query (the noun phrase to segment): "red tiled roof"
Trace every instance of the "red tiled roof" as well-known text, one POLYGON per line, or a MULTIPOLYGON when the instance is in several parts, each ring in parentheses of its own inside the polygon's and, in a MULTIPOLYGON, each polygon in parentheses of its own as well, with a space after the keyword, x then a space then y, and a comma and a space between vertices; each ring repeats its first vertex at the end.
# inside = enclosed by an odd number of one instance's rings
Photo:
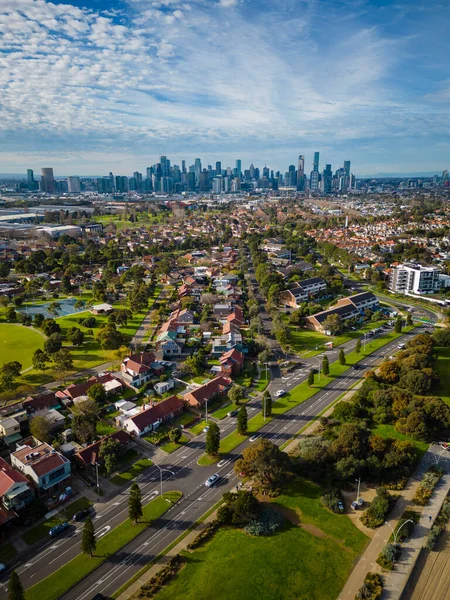
POLYGON ((225 362, 231 359, 231 361, 235 362, 241 365, 242 365, 244 361, 244 354, 235 348, 232 349, 224 353, 219 359, 220 363, 225 362))
POLYGON ((55 405, 60 404, 54 392, 45 392, 34 397, 29 396, 23 401, 23 405, 27 410, 31 410, 35 411, 42 410, 46 408, 50 408, 55 405))
POLYGON ((220 376, 211 380, 207 383, 194 390, 187 395, 194 399, 200 404, 204 403, 216 394, 221 393, 230 386, 232 382, 230 379, 220 376))
POLYGON ((139 430, 144 430, 145 428, 159 420, 164 418, 183 407, 184 403, 178 396, 174 395, 162 401, 130 418, 139 430))
POLYGON ((0 456, 0 497, 4 495, 12 486, 15 483, 19 483, 21 482, 28 483, 28 480, 23 474, 16 470, 3 459, 0 456))
POLYGON ((102 441, 109 438, 117 440, 121 444, 125 444, 129 442, 130 436, 126 431, 120 430, 103 438, 100 440, 88 446, 76 454, 75 457, 77 458, 86 465, 91 464, 96 464, 98 454, 100 447, 102 441))

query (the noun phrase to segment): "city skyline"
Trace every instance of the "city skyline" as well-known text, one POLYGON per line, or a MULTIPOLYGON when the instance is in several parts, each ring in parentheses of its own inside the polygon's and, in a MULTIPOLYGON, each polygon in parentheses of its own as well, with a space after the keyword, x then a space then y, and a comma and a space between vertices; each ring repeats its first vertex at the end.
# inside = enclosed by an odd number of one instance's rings
POLYGON ((170 154, 175 162, 186 156, 204 155, 211 162, 231 162, 237 154, 247 163, 269 164, 281 171, 300 150, 308 156, 319 146, 331 164, 339 164, 343 155, 352 157, 355 175, 385 172, 439 171, 445 168, 450 148, 447 112, 450 91, 445 62, 450 6, 417 0, 406 5, 388 0, 381 6, 373 0, 346 0, 337 5, 329 0, 308 1, 194 0, 188 4, 175 0, 84 0, 79 1, 3 0, 0 10, 1 37, 0 162, 2 172, 23 172, 31 165, 52 164, 58 172, 96 175, 107 170, 130 172, 147 155, 170 154))

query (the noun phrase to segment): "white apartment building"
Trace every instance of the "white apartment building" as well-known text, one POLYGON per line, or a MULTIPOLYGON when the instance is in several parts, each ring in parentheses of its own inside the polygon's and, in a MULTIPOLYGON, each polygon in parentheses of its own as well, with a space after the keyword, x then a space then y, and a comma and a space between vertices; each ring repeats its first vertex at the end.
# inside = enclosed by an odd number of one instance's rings
POLYGON ((440 268, 435 266, 425 267, 419 264, 409 263, 405 263, 394 268, 390 274, 389 283, 389 288, 391 292, 406 294, 414 294, 421 295, 433 293, 437 291, 443 286, 444 282, 441 278, 442 272, 440 268))

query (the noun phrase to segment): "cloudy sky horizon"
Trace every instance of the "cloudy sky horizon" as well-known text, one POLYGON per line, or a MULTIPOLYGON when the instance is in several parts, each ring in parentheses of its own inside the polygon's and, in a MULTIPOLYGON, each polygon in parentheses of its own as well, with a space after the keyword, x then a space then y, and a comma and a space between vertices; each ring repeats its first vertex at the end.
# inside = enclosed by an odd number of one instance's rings
POLYGON ((206 0, 0 0, 0 173, 23 173, 26 168, 54 167, 55 174, 130 174, 135 170, 143 171, 164 153, 174 162, 192 164, 198 155, 206 165, 220 159, 223 166, 234 166, 235 160, 284 171, 304 153, 309 171, 314 151, 321 152, 321 169, 328 161, 335 169, 351 159, 353 173, 438 171, 450 167, 450 79, 448 71, 450 4, 437 0, 206 0))

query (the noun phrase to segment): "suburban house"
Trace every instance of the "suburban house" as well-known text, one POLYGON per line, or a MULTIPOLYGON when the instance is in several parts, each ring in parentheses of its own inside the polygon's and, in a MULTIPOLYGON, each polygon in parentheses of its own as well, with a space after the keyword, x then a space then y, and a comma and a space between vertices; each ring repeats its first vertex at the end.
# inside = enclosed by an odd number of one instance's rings
POLYGON ((20 511, 30 502, 34 499, 35 493, 28 479, 21 473, 9 465, 4 459, 0 458, 0 498, 4 506, 7 510, 20 511))
POLYGON ((179 357, 182 353, 184 345, 183 341, 178 339, 176 333, 171 335, 170 332, 167 332, 158 337, 155 347, 160 353, 161 351, 164 358, 171 357, 179 357))
POLYGON ((178 323, 185 324, 194 324, 194 312, 190 310, 186 309, 179 309, 171 313, 169 320, 174 320, 178 323))
POLYGON ((367 310, 376 310, 379 305, 377 297, 371 292, 365 292, 346 298, 340 299, 335 307, 322 311, 311 316, 305 317, 305 327, 320 332, 326 332, 323 324, 329 315, 338 314, 344 321, 350 318, 359 318, 367 310))
POLYGON ((244 354, 237 349, 235 348, 223 354, 219 359, 221 371, 221 374, 229 378, 232 375, 238 375, 241 371, 243 367, 244 363, 244 354))
POLYGON ((242 309, 238 306, 235 306, 233 312, 229 315, 228 315, 226 320, 231 324, 241 327, 244 325, 244 318, 242 309))
POLYGON ((23 402, 16 402, 16 403, 0 408, 0 438, 7 445, 12 444, 20 440, 22 436, 22 428, 27 428, 28 418, 27 410, 23 407, 23 402))
POLYGON ((99 455, 100 446, 103 441, 109 439, 114 439, 120 444, 121 448, 125 448, 130 443, 130 436, 127 432, 120 430, 103 438, 100 440, 88 446, 75 454, 74 457, 76 461, 80 466, 85 467, 101 462, 99 455))
POLYGON ((123 391, 123 383, 121 380, 110 373, 105 373, 98 376, 93 376, 85 382, 78 384, 71 384, 63 391, 56 392, 56 397, 63 401, 73 401, 77 398, 87 395, 88 390, 95 384, 102 384, 107 396, 119 394, 123 391))
POLYGON ((229 333, 217 338, 212 339, 212 355, 219 357, 221 355, 226 352, 235 348, 242 352, 247 352, 243 345, 242 335, 238 332, 232 329, 229 333))
POLYGON ((183 412, 185 405, 183 401, 178 396, 174 395, 160 402, 154 404, 148 408, 144 405, 140 412, 123 421, 123 428, 128 432, 133 435, 140 437, 151 431, 158 429, 160 425, 169 421, 183 412))
POLYGON ((13 466, 26 476, 28 477, 38 490, 38 493, 50 495, 62 489, 70 482, 71 472, 71 462, 48 444, 36 441, 32 437, 26 444, 19 446, 15 452, 11 453, 11 461, 13 466))
POLYGON ((325 281, 320 277, 316 277, 298 282, 295 282, 287 286, 287 288, 280 293, 280 302, 283 304, 293 308, 298 308, 301 303, 326 291, 327 285, 325 281))
POLYGON ((219 303, 214 305, 213 309, 213 313, 215 317, 219 319, 224 318, 226 318, 232 311, 232 307, 230 303, 219 304, 219 303))
POLYGON ((137 354, 134 354, 124 359, 121 365, 121 370, 123 378, 134 387, 140 387, 150 379, 154 375, 154 371, 152 368, 156 361, 155 355, 150 352, 142 352, 137 354))
POLYGON ((61 404, 58 398, 54 392, 48 391, 35 396, 28 396, 23 402, 23 406, 27 411, 29 415, 39 411, 61 408, 61 404))
POLYGON ((201 408, 208 402, 226 392, 232 386, 232 380, 223 376, 219 376, 191 391, 184 395, 184 400, 188 402, 192 406, 196 408, 201 408))

